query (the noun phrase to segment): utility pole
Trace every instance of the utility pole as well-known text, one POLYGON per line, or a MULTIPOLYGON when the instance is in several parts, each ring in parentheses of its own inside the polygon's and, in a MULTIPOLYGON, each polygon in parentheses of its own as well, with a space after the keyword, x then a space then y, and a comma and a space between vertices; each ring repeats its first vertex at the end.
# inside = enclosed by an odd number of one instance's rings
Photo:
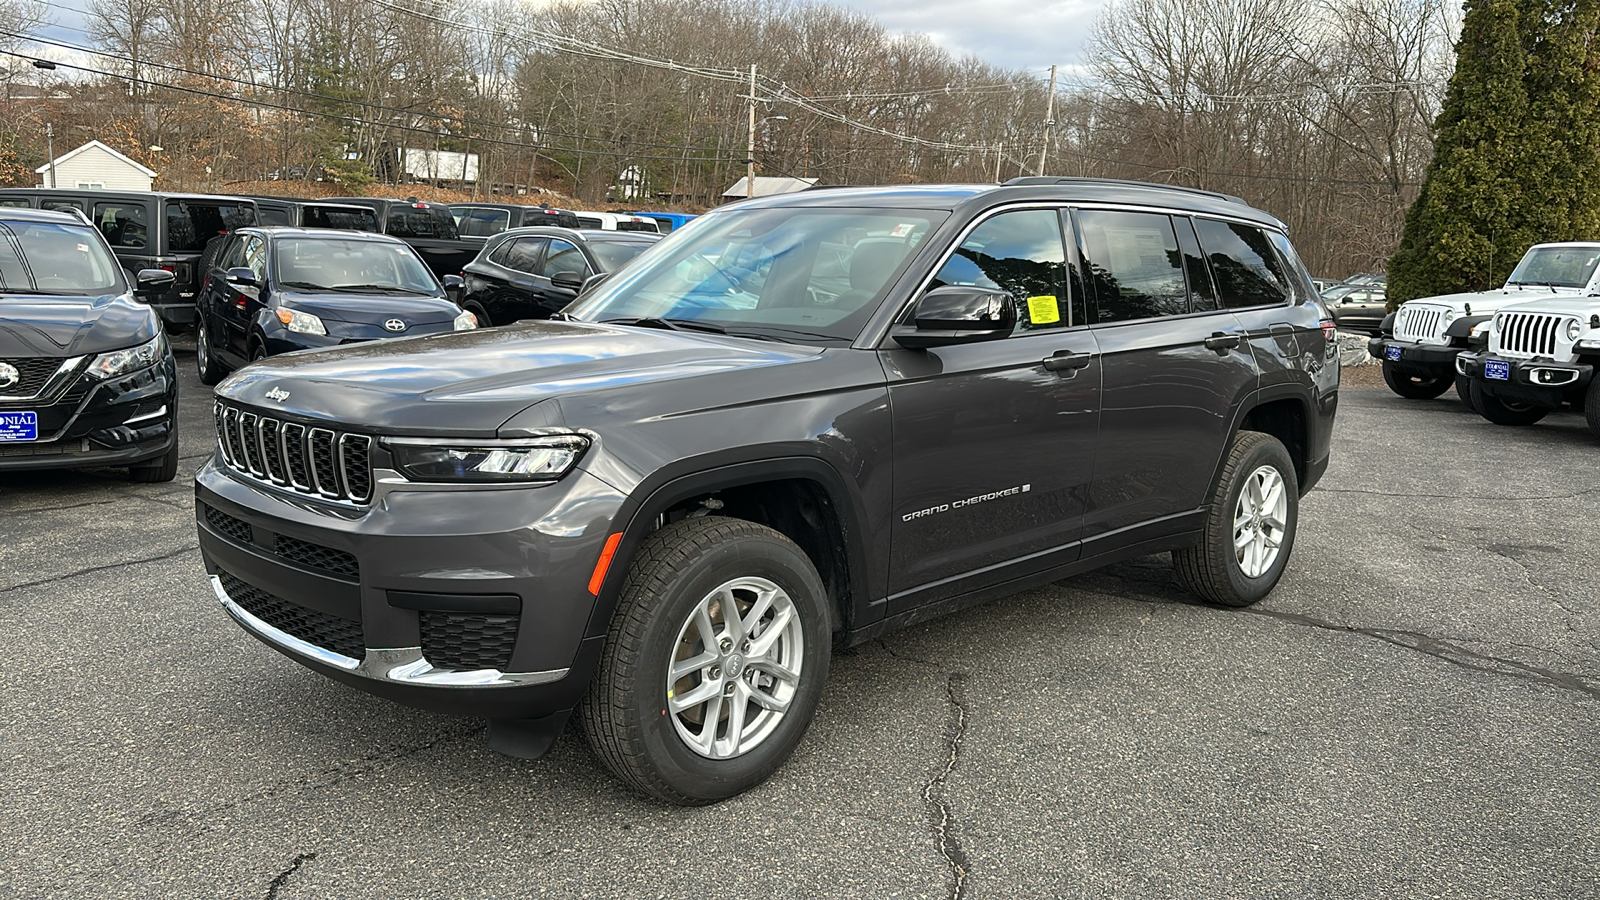
POLYGON ((1053 118, 1053 105, 1055 94, 1057 71, 1057 65, 1051 65, 1049 87, 1047 98, 1047 108, 1044 121, 1044 139, 1040 154, 1037 174, 1044 175, 1047 151, 1049 147, 1052 129, 1055 122, 1053 118))
POLYGON ((750 69, 750 78, 748 102, 748 132, 747 155, 747 199, 753 198, 755 188, 754 183, 755 171, 754 162, 756 119, 756 64, 751 64, 750 69))
POLYGON ((56 159, 53 150, 53 123, 46 123, 47 153, 49 157, 50 185, 52 189, 57 187, 56 159))
POLYGON ((1002 160, 1004 156, 1004 142, 997 143, 996 155, 995 178, 996 183, 1000 182, 1002 160))

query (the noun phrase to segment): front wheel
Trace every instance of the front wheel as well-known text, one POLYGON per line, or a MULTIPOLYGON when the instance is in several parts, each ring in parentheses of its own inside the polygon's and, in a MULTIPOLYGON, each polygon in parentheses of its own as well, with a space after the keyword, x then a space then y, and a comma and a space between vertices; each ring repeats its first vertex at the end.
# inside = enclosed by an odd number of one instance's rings
POLYGON ((1551 411, 1547 408, 1499 398, 1485 391, 1475 379, 1472 386, 1473 406, 1483 417, 1494 424, 1510 426, 1522 426, 1534 424, 1541 420, 1551 411))
POLYGON ((1451 380, 1445 377, 1416 375, 1396 367, 1386 359, 1381 365, 1385 382, 1395 394, 1408 399, 1432 399, 1438 397, 1451 387, 1451 380))
POLYGON ((1593 434, 1600 437, 1600 385, 1600 380, 1591 382, 1587 389, 1584 407, 1587 424, 1593 434))
POLYGON ((606 639, 598 673, 579 711, 583 729, 592 749, 619 778, 647 794, 672 804, 701 805, 732 797, 762 782, 789 757, 811 720, 827 675, 831 638, 826 592, 810 559, 788 538, 765 525, 724 517, 698 517, 667 525, 646 540, 626 578, 606 639))
POLYGON ((1212 603, 1228 606, 1249 606, 1266 596, 1275 586, 1287 565, 1297 528, 1299 489, 1297 475, 1290 457, 1282 443, 1269 434, 1245 431, 1235 436, 1221 476, 1211 498, 1202 534, 1196 546, 1172 552, 1173 564, 1178 580, 1186 590, 1212 603))
POLYGON ((129 479, 135 483, 162 483, 174 480, 177 473, 179 458, 178 446, 175 442, 172 448, 161 456, 149 461, 131 466, 128 471, 129 479))
POLYGON ((1454 386, 1459 399, 1466 408, 1476 413, 1477 409, 1472 394, 1472 380, 1467 376, 1456 374, 1454 380, 1454 386))

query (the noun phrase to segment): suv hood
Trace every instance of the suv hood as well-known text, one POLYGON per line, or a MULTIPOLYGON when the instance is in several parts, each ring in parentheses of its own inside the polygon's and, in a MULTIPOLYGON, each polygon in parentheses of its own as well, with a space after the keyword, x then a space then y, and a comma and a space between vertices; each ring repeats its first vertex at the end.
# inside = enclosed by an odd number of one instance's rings
POLYGON ((1586 318, 1594 314, 1600 313, 1600 297, 1582 295, 1578 293, 1569 293, 1562 296, 1547 296, 1542 299, 1523 299, 1500 307, 1499 311, 1534 312, 1552 314, 1560 314, 1586 318))
POLYGON ((461 309, 448 299, 436 296, 338 293, 298 294, 290 293, 282 295, 282 304, 289 308, 313 314, 324 320, 380 326, 389 318, 401 317, 409 324, 428 324, 449 323, 461 314, 461 309))
POLYGON ((150 308, 125 295, 111 294, 99 296, 50 296, 8 294, 0 298, 0 357, 67 357, 126 348, 151 339, 159 330, 158 320, 150 308))
POLYGON ((1543 286, 1509 286, 1483 291, 1418 298, 1407 302, 1421 305, 1440 306, 1463 312, 1467 304, 1473 306, 1473 315, 1482 315, 1515 304, 1520 305, 1543 298, 1568 298, 1580 296, 1583 289, 1565 288, 1551 288, 1543 286))
POLYGON ((315 419, 327 419, 374 433, 487 437, 512 416, 545 399, 583 392, 788 363, 819 356, 819 348, 698 333, 548 320, 524 325, 357 344, 326 351, 308 351, 279 355, 247 367, 217 386, 218 397, 250 406, 315 419))

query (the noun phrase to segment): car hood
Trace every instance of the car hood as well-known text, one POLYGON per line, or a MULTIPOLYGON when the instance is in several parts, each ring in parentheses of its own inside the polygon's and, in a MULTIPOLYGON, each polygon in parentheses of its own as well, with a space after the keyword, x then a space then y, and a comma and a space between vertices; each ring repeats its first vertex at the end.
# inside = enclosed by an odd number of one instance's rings
POLYGON ((460 315, 462 311, 453 302, 442 297, 370 294, 333 293, 329 294, 284 294, 281 298, 282 306, 310 313, 325 320, 381 326, 387 319, 400 318, 409 325, 448 323, 460 315))
POLYGON ((544 320, 523 325, 357 344, 330 350, 283 354, 247 367, 218 386, 217 396, 247 405, 317 419, 328 419, 380 434, 437 434, 476 437, 492 435, 506 420, 542 400, 584 392, 782 364, 819 356, 818 348, 686 332, 544 320))
POLYGON ((1542 299, 1563 298, 1570 304, 1570 298, 1583 295, 1582 289, 1559 288, 1553 289, 1542 286, 1507 286, 1484 291, 1461 293, 1420 298, 1407 302, 1415 304, 1447 307, 1462 313, 1470 303, 1474 315, 1485 314, 1514 304, 1521 305, 1542 299))
POLYGON ((1511 304, 1502 305, 1499 311, 1533 312, 1576 316, 1584 319, 1600 312, 1600 297, 1587 296, 1576 293, 1570 293, 1563 296, 1546 296, 1541 299, 1523 299, 1511 304))
POLYGON ((0 296, 0 357, 68 357, 125 348, 147 341, 159 332, 159 321, 149 307, 125 295, 112 294, 94 297, 17 295, 0 296))

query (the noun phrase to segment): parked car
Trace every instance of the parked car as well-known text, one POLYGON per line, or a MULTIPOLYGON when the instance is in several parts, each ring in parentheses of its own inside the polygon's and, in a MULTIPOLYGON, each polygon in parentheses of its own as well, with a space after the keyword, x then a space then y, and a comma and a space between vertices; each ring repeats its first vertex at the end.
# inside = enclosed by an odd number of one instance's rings
POLYGON ((597 230, 641 232, 646 233, 661 233, 655 220, 636 215, 587 211, 574 212, 580 228, 597 230))
POLYGON ((444 287, 406 243, 388 236, 281 227, 254 227, 235 232, 221 250, 203 291, 196 335, 197 368, 203 384, 216 384, 232 369, 258 359, 293 350, 324 348, 379 339, 473 329, 477 321, 447 298, 444 287))
POLYGON ((159 318, 146 299, 162 294, 174 282, 171 271, 143 269, 131 283, 101 234, 82 220, 82 213, 0 207, 0 470, 125 466, 134 482, 160 482, 174 479, 178 462, 176 363, 159 318))
POLYGON ((464 238, 487 238, 513 228, 547 225, 577 229, 581 226, 574 212, 553 207, 490 203, 461 203, 449 205, 460 235, 464 238))
POLYGON ((257 195, 250 195, 257 205, 258 224, 266 226, 288 226, 361 231, 375 233, 381 232, 376 211, 367 206, 311 200, 298 200, 257 195))
POLYGON ((1388 314, 1385 288, 1368 285, 1352 285, 1346 284, 1325 292, 1321 298, 1338 328, 1375 335, 1379 333, 1383 321, 1388 314))
POLYGON ((669 233, 677 228, 681 227, 696 217, 695 215, 678 213, 643 211, 637 211, 630 214, 635 216, 652 219, 657 223, 659 232, 663 234, 669 233))
POLYGON ((363 206, 376 210, 382 233, 401 239, 414 248, 431 271, 438 276, 459 274, 463 267, 475 257, 481 246, 479 241, 462 239, 448 205, 425 202, 410 198, 404 200, 354 197, 326 198, 331 202, 363 206))
POLYGON ((218 387, 218 451, 198 472, 195 511, 205 568, 220 605, 249 633, 313 670, 407 705, 488 719, 490 747, 529 759, 545 752, 575 709, 598 756, 629 785, 670 803, 711 803, 758 785, 794 751, 820 701, 833 649, 863 643, 890 629, 1135 556, 1171 550, 1179 583, 1209 602, 1242 607, 1266 596, 1286 569, 1296 537, 1298 501, 1327 469, 1340 369, 1303 268, 1278 219, 1219 193, 1088 179, 1025 178, 1007 184, 846 189, 758 198, 713 212, 590 291, 556 320, 268 360, 218 387), (823 243, 850 244, 844 289, 823 243))
POLYGON ((548 319, 575 299, 590 277, 615 271, 656 242, 660 236, 644 233, 535 227, 515 229, 490 238, 477 258, 463 272, 464 284, 459 299, 461 306, 475 315, 481 325, 502 325, 525 319, 548 319))
POLYGON ((257 222, 256 205, 249 198, 176 193, 26 188, 0 190, 0 207, 80 210, 99 229, 132 283, 144 269, 161 269, 172 273, 175 279, 164 294, 150 297, 150 303, 172 334, 184 331, 194 322, 194 299, 204 278, 203 253, 208 242, 216 236, 257 222))

